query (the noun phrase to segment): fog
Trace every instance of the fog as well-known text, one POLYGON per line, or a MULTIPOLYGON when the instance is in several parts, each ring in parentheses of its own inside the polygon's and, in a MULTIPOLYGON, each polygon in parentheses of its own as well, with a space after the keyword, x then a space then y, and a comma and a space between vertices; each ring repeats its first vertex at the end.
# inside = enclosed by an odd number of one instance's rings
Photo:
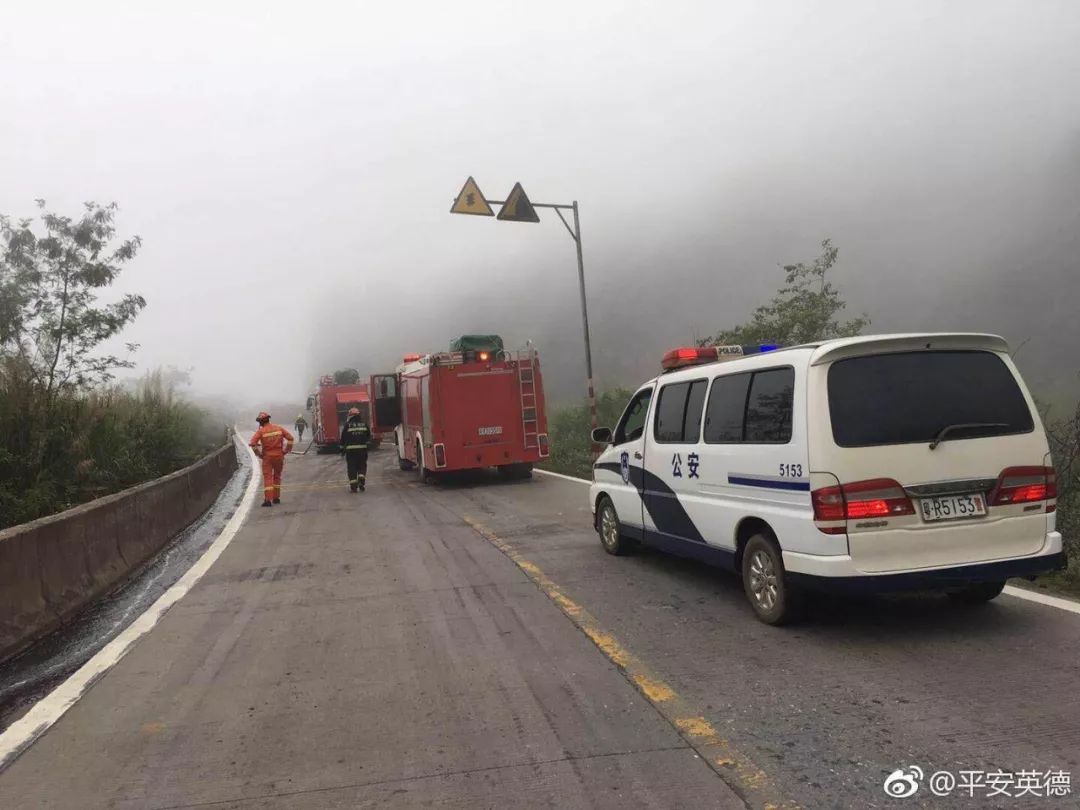
POLYGON ((74 215, 83 200, 119 201, 121 234, 142 236, 145 246, 114 291, 143 293, 149 306, 122 339, 139 343, 138 366, 191 368, 195 391, 247 403, 301 402, 319 374, 347 365, 369 372, 391 369, 405 352, 439 350, 461 332, 499 332, 510 345, 537 342, 553 398, 564 401, 583 394, 582 339, 573 242, 550 210, 537 225, 449 214, 452 199, 470 174, 489 198, 501 199, 518 180, 534 202, 579 203, 598 386, 635 383, 656 370, 663 350, 744 320, 782 282, 781 264, 812 259, 827 236, 841 249, 834 277, 854 314, 869 314, 873 331, 958 329, 998 332, 1010 339, 1032 387, 1052 398, 1075 384, 1080 240, 1080 7, 1075 2, 509 3, 464 3, 185 3, 168 12, 150 3, 6 3, 0 14, 0 212, 29 217, 35 197, 74 215))

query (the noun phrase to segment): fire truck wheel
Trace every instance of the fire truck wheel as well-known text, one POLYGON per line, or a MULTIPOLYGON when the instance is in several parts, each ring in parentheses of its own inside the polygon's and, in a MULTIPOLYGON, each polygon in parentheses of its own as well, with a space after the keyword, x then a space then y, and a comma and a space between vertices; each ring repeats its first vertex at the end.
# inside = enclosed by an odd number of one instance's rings
POLYGON ((416 444, 416 459, 417 457, 416 467, 418 474, 419 481, 422 483, 426 483, 429 478, 429 472, 424 468, 423 452, 421 443, 418 441, 416 444))
POLYGON ((410 461, 402 457, 399 448, 395 442, 395 450, 397 457, 399 468, 404 471, 412 470, 415 465, 410 461))
POLYGON ((596 519, 596 527, 603 547, 606 552, 616 556, 620 556, 630 553, 636 544, 621 534, 619 518, 612 502, 607 496, 603 496, 598 505, 596 519))

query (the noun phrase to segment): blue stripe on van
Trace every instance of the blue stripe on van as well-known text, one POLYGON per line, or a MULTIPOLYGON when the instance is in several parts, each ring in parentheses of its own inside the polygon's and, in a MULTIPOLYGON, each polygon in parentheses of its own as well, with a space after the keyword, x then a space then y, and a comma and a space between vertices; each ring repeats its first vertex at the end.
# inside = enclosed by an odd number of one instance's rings
POLYGON ((810 485, 808 481, 772 479, 768 478, 762 478, 740 475, 728 475, 728 484, 797 491, 810 491, 810 485))

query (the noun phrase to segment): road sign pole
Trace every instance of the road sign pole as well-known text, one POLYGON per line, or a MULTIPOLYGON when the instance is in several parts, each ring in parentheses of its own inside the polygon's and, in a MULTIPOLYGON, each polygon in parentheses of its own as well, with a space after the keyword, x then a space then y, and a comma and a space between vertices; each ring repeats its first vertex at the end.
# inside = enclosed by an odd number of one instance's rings
MULTIPOLYGON (((598 424, 592 365, 590 331, 588 321, 581 232, 578 201, 574 200, 572 206, 574 229, 574 239, 576 246, 581 306, 585 351, 587 394, 592 429, 596 428, 598 424)), ((598 453, 598 446, 592 443, 591 447, 594 458, 598 453)))
MULTIPOLYGON (((546 203, 531 203, 520 184, 516 184, 505 200, 499 201, 484 198, 471 175, 451 207, 451 213, 493 216, 492 205, 503 206, 496 218, 503 221, 540 222, 535 209, 540 208, 553 209, 575 242, 579 280, 580 298, 585 350, 587 397, 592 430, 599 426, 594 385, 584 272, 579 207, 576 199, 571 205, 546 203), (567 221, 562 212, 565 208, 573 211, 573 228, 567 221)), ((601 450, 598 444, 590 443, 594 460, 601 450)))

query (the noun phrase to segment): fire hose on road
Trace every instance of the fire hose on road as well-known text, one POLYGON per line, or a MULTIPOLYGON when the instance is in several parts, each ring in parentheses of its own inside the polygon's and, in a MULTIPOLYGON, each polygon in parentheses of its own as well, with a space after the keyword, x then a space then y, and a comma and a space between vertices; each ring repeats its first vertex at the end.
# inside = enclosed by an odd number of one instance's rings
POLYGON ((313 437, 304 451, 298 453, 295 449, 290 451, 289 455, 306 455, 311 448, 315 441, 314 437, 313 437))

